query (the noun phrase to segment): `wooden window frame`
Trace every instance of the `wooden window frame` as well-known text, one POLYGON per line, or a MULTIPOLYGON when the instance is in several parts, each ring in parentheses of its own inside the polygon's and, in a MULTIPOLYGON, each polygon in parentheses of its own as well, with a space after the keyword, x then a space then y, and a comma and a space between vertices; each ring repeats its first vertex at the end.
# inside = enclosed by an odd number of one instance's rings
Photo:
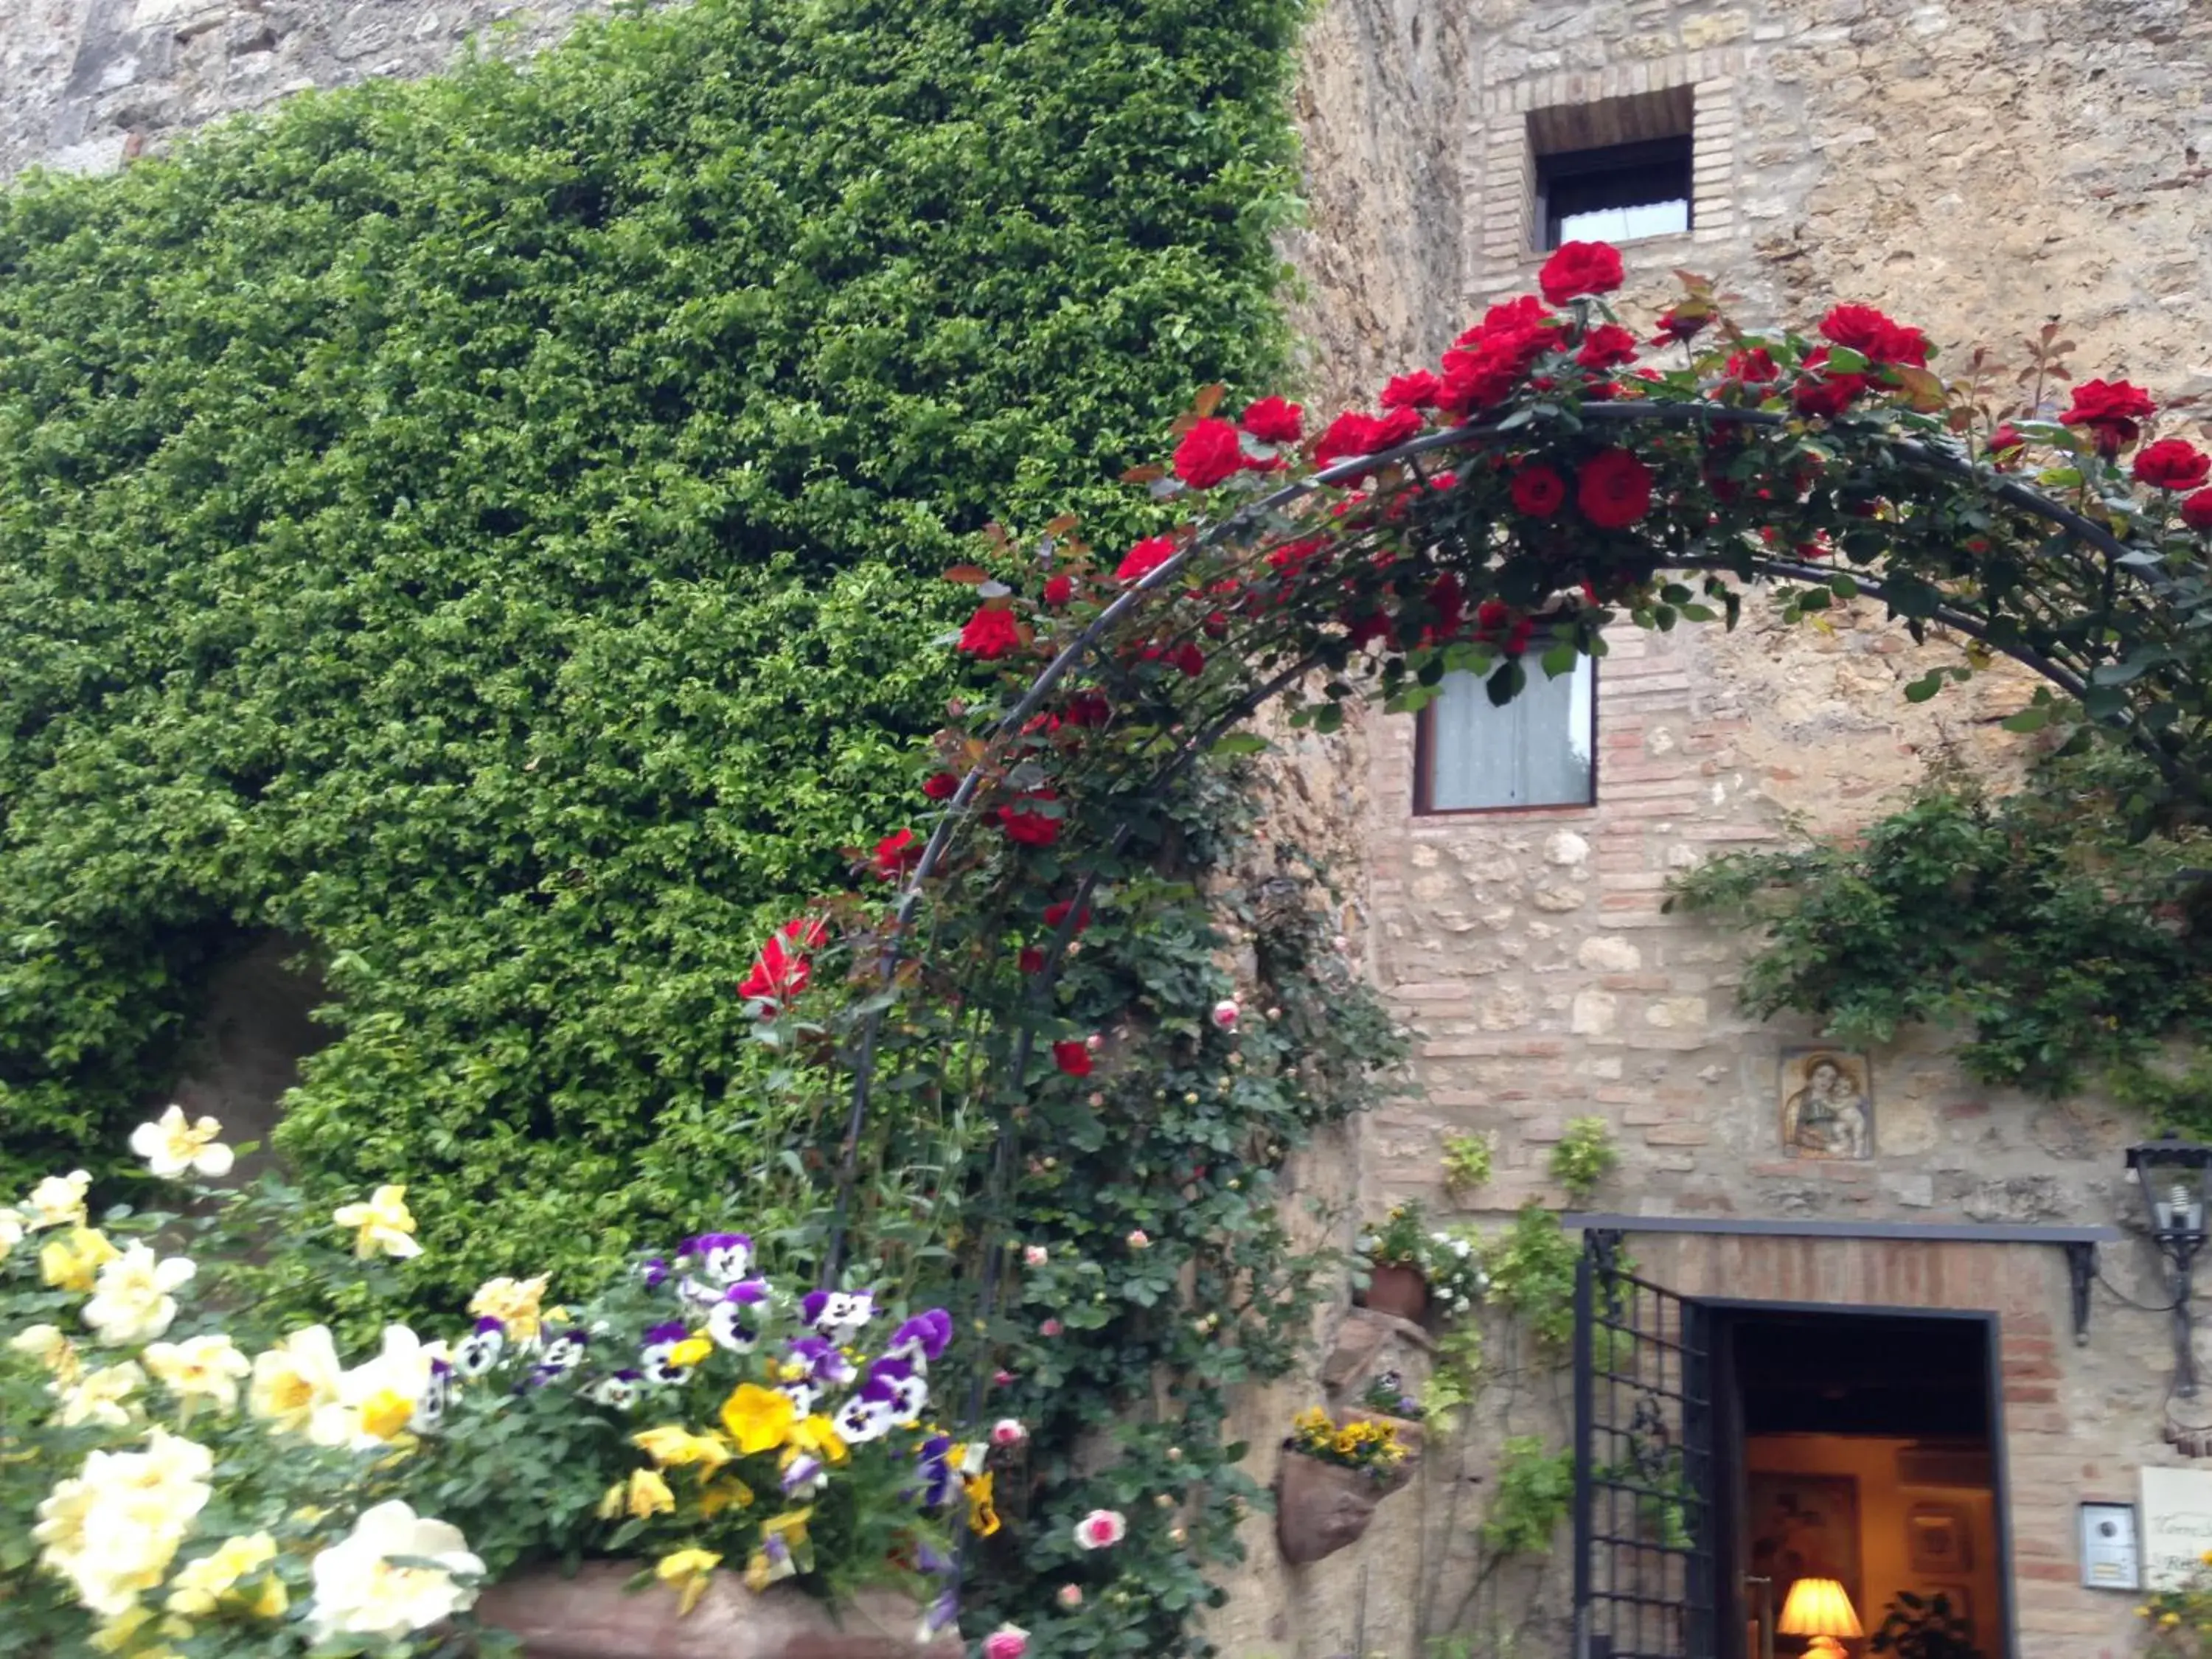
POLYGON ((1416 713, 1413 812, 1416 817, 1449 817, 1593 811, 1597 805, 1601 750, 1598 740, 1600 727, 1600 659, 1589 655, 1591 750, 1588 792, 1584 800, 1510 805, 1439 807, 1433 805, 1434 721, 1431 706, 1425 706, 1416 713))
POLYGON ((1695 152, 1692 135, 1684 134, 1590 149, 1539 154, 1534 157, 1532 222, 1540 251, 1559 246, 1563 219, 1580 212, 1680 200, 1685 207, 1685 233, 1695 228, 1695 152), (1579 199, 1583 193, 1633 196, 1632 201, 1587 201, 1579 199))

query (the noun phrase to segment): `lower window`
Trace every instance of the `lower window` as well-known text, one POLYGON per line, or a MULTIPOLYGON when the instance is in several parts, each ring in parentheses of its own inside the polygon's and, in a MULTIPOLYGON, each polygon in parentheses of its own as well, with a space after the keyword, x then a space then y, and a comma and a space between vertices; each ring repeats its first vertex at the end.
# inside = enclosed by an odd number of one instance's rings
POLYGON ((1579 656, 1573 669, 1553 678, 1531 663, 1523 691, 1502 708, 1490 702, 1483 677, 1468 672, 1448 674, 1438 696, 1419 715, 1415 811, 1426 813, 1593 805, 1595 798, 1595 675, 1592 658, 1579 656))

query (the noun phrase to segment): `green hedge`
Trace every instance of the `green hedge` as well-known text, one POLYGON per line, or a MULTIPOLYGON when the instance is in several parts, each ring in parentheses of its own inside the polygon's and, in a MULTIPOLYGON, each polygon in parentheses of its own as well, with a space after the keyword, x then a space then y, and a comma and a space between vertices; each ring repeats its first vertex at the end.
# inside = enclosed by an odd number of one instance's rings
POLYGON ((708 0, 682 11, 595 25, 523 70, 483 62, 434 81, 307 96, 107 181, 33 180, 0 204, 0 1182, 106 1155, 172 1073, 212 965, 260 929, 311 939, 331 987, 331 1043, 312 1060, 283 1143, 309 1175, 337 1185, 404 1174, 434 1253, 490 1240, 455 1276, 604 1255, 725 1183, 763 1148, 758 1096, 733 1084, 742 1023, 732 990, 763 928, 912 810, 911 734, 939 724, 954 670, 933 641, 970 597, 933 579, 990 517, 1031 524, 1073 503, 1101 539, 1135 532, 1121 469, 1153 455, 1165 420, 1201 381, 1256 382, 1282 362, 1273 233, 1289 210, 1296 158, 1284 102, 1297 0, 708 0))

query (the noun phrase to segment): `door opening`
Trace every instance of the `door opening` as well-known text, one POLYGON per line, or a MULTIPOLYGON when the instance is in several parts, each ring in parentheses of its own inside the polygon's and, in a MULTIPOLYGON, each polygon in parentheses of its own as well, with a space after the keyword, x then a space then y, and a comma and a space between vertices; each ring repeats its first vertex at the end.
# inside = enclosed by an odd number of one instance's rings
POLYGON ((1716 1381, 1716 1554, 1720 1563, 1716 1650, 1722 1659, 1796 1659, 1819 1644, 1815 1632, 1790 1627, 1790 1590, 1802 1578, 1838 1583, 1864 1635, 1844 1647, 1863 1656, 1885 1620, 1938 1621, 1982 1659, 2005 1659, 2010 1651, 2011 1610, 1994 1357, 1996 1321, 1990 1316, 1716 1304, 1706 1304, 1716 1381))

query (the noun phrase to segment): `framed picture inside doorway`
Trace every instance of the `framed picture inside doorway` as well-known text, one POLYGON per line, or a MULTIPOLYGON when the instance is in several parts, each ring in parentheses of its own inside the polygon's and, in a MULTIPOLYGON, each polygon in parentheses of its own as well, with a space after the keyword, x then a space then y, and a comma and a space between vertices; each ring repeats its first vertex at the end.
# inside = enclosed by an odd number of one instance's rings
POLYGON ((1907 1515, 1908 1567, 1915 1573, 1950 1574, 1969 1571, 1973 1566, 1970 1530, 1964 1511, 1952 1504, 1923 1503, 1914 1504, 1907 1515))
MULTIPOLYGON (((1767 1578, 1772 1584, 1773 1606, 1778 1613, 1786 1604, 1790 1586, 1801 1577, 1830 1578, 1838 1582, 1865 1622, 1857 1480, 1855 1476, 1819 1474, 1784 1474, 1753 1471, 1746 1474, 1746 1559, 1751 1575, 1767 1578)), ((1778 1645, 1790 1653, 1802 1650, 1802 1638, 1784 1638, 1778 1645)))

